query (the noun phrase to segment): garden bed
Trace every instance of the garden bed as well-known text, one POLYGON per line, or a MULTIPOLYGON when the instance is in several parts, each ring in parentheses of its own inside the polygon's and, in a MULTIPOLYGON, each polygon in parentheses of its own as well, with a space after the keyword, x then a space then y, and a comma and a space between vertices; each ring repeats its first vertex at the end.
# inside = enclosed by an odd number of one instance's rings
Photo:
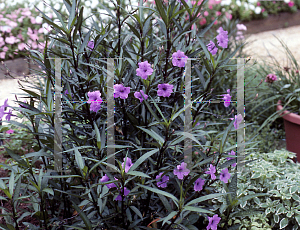
POLYGON ((295 26, 300 25, 300 13, 299 9, 296 13, 284 12, 278 13, 278 15, 270 15, 266 18, 264 19, 254 20, 247 22, 242 22, 247 28, 246 34, 254 34, 266 31, 275 30, 283 28, 295 26))
POLYGON ((17 77, 31 74, 33 73, 32 69, 37 70, 39 69, 38 65, 37 65, 31 61, 29 64, 29 62, 25 57, 23 58, 18 58, 11 60, 7 60, 3 62, 1 62, 0 73, 0 80, 2 79, 6 79, 7 72, 9 69, 9 73, 14 77, 17 77))

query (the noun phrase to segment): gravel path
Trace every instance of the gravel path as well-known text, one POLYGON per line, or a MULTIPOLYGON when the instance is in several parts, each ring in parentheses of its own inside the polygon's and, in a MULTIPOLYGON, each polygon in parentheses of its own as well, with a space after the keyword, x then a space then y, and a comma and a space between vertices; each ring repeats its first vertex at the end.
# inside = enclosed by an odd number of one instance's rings
POLYGON ((272 59, 268 53, 269 50, 270 55, 274 56, 277 61, 278 61, 280 65, 290 67, 291 65, 288 59, 284 49, 281 44, 276 37, 277 37, 285 43, 292 53, 299 64, 300 64, 300 49, 299 51, 300 41, 299 37, 300 33, 300 26, 293 26, 293 27, 258 33, 259 34, 248 35, 250 36, 245 38, 251 43, 244 49, 253 59, 257 59, 258 63, 263 63, 263 61, 274 63, 272 59))
MULTIPOLYGON (((247 36, 247 41, 252 42, 244 49, 252 58, 257 60, 260 64, 264 60, 271 62, 271 58, 269 57, 268 52, 276 58, 281 65, 286 66, 290 66, 287 61, 286 55, 283 48, 280 43, 273 35, 274 34, 286 43, 300 65, 300 41, 299 37, 300 33, 300 26, 289 27, 289 28, 274 30, 251 35, 247 36)), ((0 105, 2 105, 7 97, 9 99, 8 104, 13 106, 17 106, 19 105, 11 100, 15 100, 15 94, 22 94, 23 92, 19 87, 17 79, 6 78, 8 79, 0 79, 0 105)), ((17 117, 12 117, 12 120, 17 120, 17 117)), ((20 95, 18 98, 22 96, 20 95)))

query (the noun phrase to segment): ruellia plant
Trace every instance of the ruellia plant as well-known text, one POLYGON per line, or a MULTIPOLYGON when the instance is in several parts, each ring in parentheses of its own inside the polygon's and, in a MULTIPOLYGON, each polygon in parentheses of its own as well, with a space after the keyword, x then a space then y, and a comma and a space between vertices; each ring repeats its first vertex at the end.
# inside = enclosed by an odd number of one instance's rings
MULTIPOLYGON (((43 53, 30 49, 31 59, 37 62, 44 72, 40 72, 40 84, 31 84, 35 91, 21 87, 27 95, 28 103, 17 101, 23 107, 10 107, 21 113, 31 122, 26 126, 10 119, 9 123, 25 128, 35 136, 34 152, 19 156, 6 147, 7 153, 18 163, 10 168, 11 174, 8 180, 0 180, 0 189, 6 194, 0 199, 12 205, 13 213, 4 214, 7 222, 5 229, 20 229, 23 225, 30 229, 215 229, 228 229, 229 214, 221 216, 220 207, 213 206, 212 200, 223 195, 228 201, 222 210, 231 213, 239 202, 236 197, 238 168, 243 164, 236 160, 236 131, 243 126, 241 114, 230 113, 236 109, 231 101, 237 96, 233 88, 219 93, 213 90, 213 84, 227 73, 225 69, 236 64, 233 58, 242 44, 232 52, 224 53, 229 43, 228 32, 220 26, 217 37, 205 41, 204 34, 210 29, 214 22, 198 33, 190 27, 200 19, 196 17, 202 10, 203 3, 190 6, 185 2, 155 0, 155 7, 143 7, 142 0, 134 10, 127 12, 125 2, 120 0, 113 2, 116 8, 112 10, 103 6, 109 17, 108 24, 92 23, 90 28, 84 28, 83 7, 79 8, 80 1, 63 0, 69 14, 67 19, 53 8, 53 12, 61 22, 55 23, 42 12, 43 18, 56 32, 55 36, 50 36, 43 53), (55 130, 56 125, 54 95, 61 89, 62 160, 64 172, 56 171, 54 135, 60 130, 55 130), (223 105, 223 110, 218 122, 206 123, 200 116, 216 94, 223 105), (113 109, 115 152, 109 155, 108 125, 109 99, 115 101, 113 109), (191 160, 185 164, 186 140, 190 140, 191 160), (216 191, 212 185, 220 180, 226 192, 222 193, 216 191), (185 119, 188 110, 191 111, 191 129, 187 131, 185 119), (21 220, 29 215, 38 220, 38 225, 21 220), (113 87, 109 88, 107 81, 111 73, 114 77, 113 87), (55 76, 61 69, 61 88, 55 76), (188 103, 187 96, 188 87, 190 87, 192 103, 188 103), (39 172, 35 168, 35 161, 41 161, 39 172), (27 203, 27 210, 19 208, 20 203, 27 203), (190 86, 186 85, 185 79, 191 76, 190 86), (223 130, 217 130, 217 126, 227 124, 223 130), (61 67, 55 64, 58 57, 61 62, 61 67), (108 68, 109 58, 113 59, 113 64, 108 68), (115 163, 108 162, 111 157, 115 157, 115 163), (189 21, 183 16, 189 12, 189 21), (220 160, 227 158, 221 165, 220 160), (107 171, 108 165, 113 171, 107 171)), ((6 103, 0 109, 0 118, 13 116, 11 110, 7 113, 5 108, 10 106, 6 103)), ((252 142, 243 143, 246 155, 250 150, 252 142)), ((243 202, 254 197, 244 196, 243 202)), ((260 192, 257 196, 267 195, 260 192)))

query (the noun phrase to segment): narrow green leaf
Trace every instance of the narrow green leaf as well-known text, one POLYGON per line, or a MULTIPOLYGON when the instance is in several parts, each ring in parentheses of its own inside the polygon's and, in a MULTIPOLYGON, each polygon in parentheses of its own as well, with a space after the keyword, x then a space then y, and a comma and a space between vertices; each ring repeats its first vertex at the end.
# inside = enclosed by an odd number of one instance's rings
POLYGON ((157 152, 158 152, 159 149, 155 149, 151 151, 146 153, 139 158, 131 167, 128 172, 134 171, 137 167, 147 159, 151 157, 151 156, 157 152))
POLYGON ((186 206, 189 206, 193 204, 200 203, 200 202, 215 198, 221 196, 223 196, 230 193, 214 193, 216 194, 211 194, 203 196, 199 198, 193 200, 186 204, 186 206))
POLYGON ((201 213, 205 213, 214 214, 214 213, 208 210, 197 207, 190 206, 186 206, 185 205, 184 210, 187 210, 201 213))
POLYGON ((83 169, 85 165, 84 162, 84 161, 80 153, 76 147, 74 151, 75 151, 75 159, 78 166, 81 170, 83 169))
POLYGON ((179 207, 178 205, 179 201, 175 196, 167 192, 154 188, 146 186, 139 184, 136 185, 139 186, 143 188, 151 191, 155 193, 160 194, 167 197, 171 198, 176 205, 178 207, 179 207))

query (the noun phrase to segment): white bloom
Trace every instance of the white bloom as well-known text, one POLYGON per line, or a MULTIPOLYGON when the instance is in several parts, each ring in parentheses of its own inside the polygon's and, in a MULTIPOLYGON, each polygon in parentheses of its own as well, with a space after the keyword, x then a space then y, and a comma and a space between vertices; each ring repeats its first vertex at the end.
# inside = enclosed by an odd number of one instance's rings
POLYGON ((90 1, 86 1, 85 4, 85 6, 90 7, 91 6, 91 2, 90 1))
POLYGON ((42 18, 43 17, 37 16, 35 20, 36 20, 36 24, 42 24, 43 20, 42 18))
POLYGON ((236 3, 238 6, 241 6, 241 4, 240 0, 237 0, 236 3))
POLYGON ((91 0, 91 4, 93 8, 97 8, 95 7, 99 4, 99 0, 91 0))
POLYGON ((249 8, 249 4, 248 3, 244 3, 244 6, 247 11, 249 8))
POLYGON ((222 0, 220 4, 222 6, 226 5, 230 5, 231 4, 231 0, 222 0))
POLYGON ((257 0, 248 0, 249 3, 256 4, 257 2, 257 0))
POLYGON ((291 1, 289 0, 284 0, 285 3, 289 3, 291 1))
POLYGON ((257 14, 260 14, 261 12, 261 8, 257 6, 255 9, 255 13, 257 14))
POLYGON ((249 7, 252 11, 253 10, 255 9, 255 6, 251 4, 249 7))

